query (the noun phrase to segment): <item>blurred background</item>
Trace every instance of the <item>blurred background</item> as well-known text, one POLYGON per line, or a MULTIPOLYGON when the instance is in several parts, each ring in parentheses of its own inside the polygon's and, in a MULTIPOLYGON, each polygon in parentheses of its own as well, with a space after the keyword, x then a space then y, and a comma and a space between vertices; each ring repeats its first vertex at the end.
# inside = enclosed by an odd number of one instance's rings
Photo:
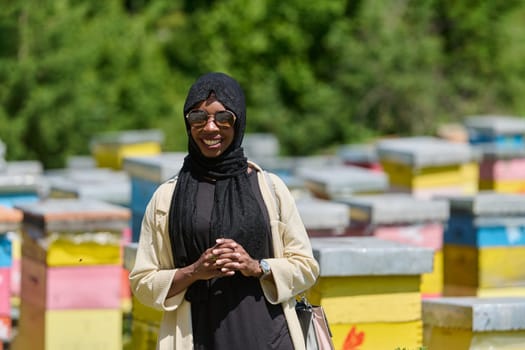
POLYGON ((68 156, 89 153, 89 139, 100 131, 158 128, 166 133, 165 150, 185 150, 186 140, 181 111, 187 89, 197 76, 207 71, 224 71, 238 79, 246 91, 248 102, 248 132, 270 132, 278 137, 283 155, 302 155, 325 152, 335 145, 362 142, 383 135, 433 134, 441 123, 459 122, 464 115, 484 113, 522 115, 525 110, 525 26, 525 2, 515 0, 499 1, 405 0, 333 1, 271 0, 180 1, 168 0, 57 0, 40 2, 0 0, 0 138, 6 145, 6 160, 40 160, 46 169, 64 167, 68 156))

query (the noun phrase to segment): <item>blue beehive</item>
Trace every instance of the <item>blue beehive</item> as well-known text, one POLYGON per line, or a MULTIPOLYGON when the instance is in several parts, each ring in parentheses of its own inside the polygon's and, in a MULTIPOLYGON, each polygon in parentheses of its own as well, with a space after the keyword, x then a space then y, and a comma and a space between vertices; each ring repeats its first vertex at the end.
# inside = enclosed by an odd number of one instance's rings
POLYGON ((158 155, 150 156, 130 157, 124 158, 123 168, 130 175, 131 183, 131 198, 132 226, 132 241, 138 241, 143 215, 147 205, 156 189, 159 185, 177 174, 182 166, 186 154, 175 152, 173 153, 162 153, 158 155))

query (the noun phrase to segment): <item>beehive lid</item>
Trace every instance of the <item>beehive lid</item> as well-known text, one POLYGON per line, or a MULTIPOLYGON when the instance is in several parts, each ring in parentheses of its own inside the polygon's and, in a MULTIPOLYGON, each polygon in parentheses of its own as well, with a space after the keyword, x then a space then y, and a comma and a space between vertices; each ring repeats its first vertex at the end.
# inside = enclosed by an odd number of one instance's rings
POLYGON ((0 233, 4 233, 12 231, 16 231, 19 227, 22 220, 22 212, 19 210, 13 208, 9 208, 4 206, 0 206, 0 233))
POLYGON ((370 192, 380 192, 385 191, 388 187, 388 179, 386 174, 382 172, 376 172, 355 166, 331 166, 327 167, 305 167, 297 169, 297 176, 304 179, 306 185, 310 184, 319 189, 333 198, 340 198, 357 193, 370 192))
POLYGON ((483 191, 473 195, 459 195, 440 197, 449 201, 452 216, 455 211, 470 213, 475 216, 515 216, 525 214, 525 196, 518 194, 513 194, 499 193, 491 191, 483 191))
POLYGON ((492 298, 462 297, 442 297, 444 298, 429 299, 423 300, 422 308, 423 322, 425 324, 446 328, 466 329, 475 332, 508 331, 525 330, 525 297, 496 297, 492 298))
POLYGON ((183 164, 186 153, 178 152, 169 152, 156 155, 144 156, 124 157, 123 169, 129 173, 133 177, 142 179, 157 183, 161 183, 176 175, 177 175, 183 164))
POLYGON ((415 275, 433 271, 433 248, 420 247, 372 237, 328 237, 326 238, 311 238, 314 256, 319 263, 321 276, 353 276, 376 275, 415 275))
POLYGON ((492 135, 500 135, 521 134, 525 133, 525 119, 517 116, 493 115, 476 115, 465 117, 464 124, 468 131, 492 135))
POLYGON ((150 129, 148 130, 134 130, 114 131, 106 132, 95 135, 91 141, 90 146, 93 147, 98 145, 113 146, 144 143, 148 142, 163 143, 164 139, 164 134, 162 130, 154 129, 150 129))
POLYGON ((15 207, 24 213, 23 224, 30 224, 39 227, 42 231, 53 232, 74 232, 85 231, 116 230, 120 231, 128 227, 131 214, 129 210, 123 207, 96 200, 78 198, 80 199, 47 199, 32 203, 18 205, 15 207))
POLYGON ((37 193, 42 183, 42 166, 40 162, 36 161, 11 161, 6 163, 0 172, 0 193, 37 193))
POLYGON ((376 149, 375 145, 367 144, 352 144, 348 145, 345 145, 339 148, 337 154, 343 161, 355 163, 373 163, 378 162, 378 158, 376 149))
POLYGON ((419 168, 457 164, 461 164, 473 161, 476 157, 470 145, 465 143, 459 143, 428 136, 423 136, 419 137, 413 137, 383 140, 378 142, 376 146, 377 152, 379 159, 408 165, 414 168, 419 168))
POLYGON ((350 214, 352 222, 365 222, 369 224, 397 224, 427 222, 442 222, 448 220, 449 216, 449 203, 445 200, 423 199, 415 197, 409 194, 395 193, 387 193, 383 194, 377 194, 348 197, 340 201, 350 206, 350 214))
POLYGON ((304 224, 307 229, 331 229, 338 230, 343 229, 349 225, 349 210, 346 204, 312 198, 301 198, 296 201, 298 210, 304 224))
POLYGON ((109 203, 127 206, 130 204, 131 196, 131 186, 129 181, 110 181, 98 183, 76 183, 70 180, 64 180, 63 182, 57 183, 51 186, 50 193, 50 197, 55 198, 73 198, 94 199, 103 201, 109 203))
POLYGON ((474 145, 473 147, 480 155, 480 159, 485 160, 506 160, 520 158, 525 158, 525 148, 521 146, 511 145, 502 145, 494 143, 483 143, 485 144, 474 145))

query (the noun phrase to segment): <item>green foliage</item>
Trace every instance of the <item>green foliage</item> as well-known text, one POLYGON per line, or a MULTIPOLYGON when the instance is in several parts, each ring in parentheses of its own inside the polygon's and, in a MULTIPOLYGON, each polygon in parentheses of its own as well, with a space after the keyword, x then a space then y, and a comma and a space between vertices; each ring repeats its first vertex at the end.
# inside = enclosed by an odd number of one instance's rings
POLYGON ((239 0, 210 1, 202 0, 110 0, 99 2, 84 0, 47 0, 35 5, 28 1, 3 1, 0 12, 0 138, 6 145, 9 159, 40 159, 48 168, 63 166, 66 156, 89 153, 89 141, 95 133, 111 130, 161 128, 166 134, 166 150, 184 150, 186 140, 181 111, 187 89, 197 76, 208 71, 224 71, 236 77, 245 89, 248 102, 248 131, 273 132, 279 137, 284 153, 298 155, 320 152, 337 144, 362 142, 385 134, 411 135, 432 133, 440 122, 457 122, 468 113, 504 113, 518 115, 525 111, 525 66, 520 62, 525 53, 524 33, 525 4, 517 0, 498 2, 483 0, 456 1, 448 0, 371 0, 367 1, 239 0))

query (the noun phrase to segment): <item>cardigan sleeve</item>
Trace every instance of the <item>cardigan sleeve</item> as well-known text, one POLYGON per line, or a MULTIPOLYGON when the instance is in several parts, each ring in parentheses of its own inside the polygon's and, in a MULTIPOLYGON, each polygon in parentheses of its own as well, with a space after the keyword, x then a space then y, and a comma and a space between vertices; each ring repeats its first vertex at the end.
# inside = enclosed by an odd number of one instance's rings
POLYGON ((132 291, 139 301, 145 305, 157 309, 167 311, 176 309, 184 300, 184 291, 170 298, 166 298, 175 274, 168 231, 168 216, 171 197, 174 187, 174 181, 160 185, 149 202, 145 211, 142 223, 134 267, 130 272, 129 278, 132 291))
MULTIPOLYGON (((319 274, 319 266, 313 255, 311 244, 305 228, 296 206, 294 198, 282 180, 274 174, 270 174, 272 182, 269 186, 274 186, 279 215, 279 220, 272 220, 272 234, 274 238, 275 258, 268 259, 272 272, 272 278, 261 278, 261 284, 266 297, 270 303, 277 304, 288 300, 305 291, 315 284, 319 274)), ((270 204, 268 208, 274 208, 270 204)))

